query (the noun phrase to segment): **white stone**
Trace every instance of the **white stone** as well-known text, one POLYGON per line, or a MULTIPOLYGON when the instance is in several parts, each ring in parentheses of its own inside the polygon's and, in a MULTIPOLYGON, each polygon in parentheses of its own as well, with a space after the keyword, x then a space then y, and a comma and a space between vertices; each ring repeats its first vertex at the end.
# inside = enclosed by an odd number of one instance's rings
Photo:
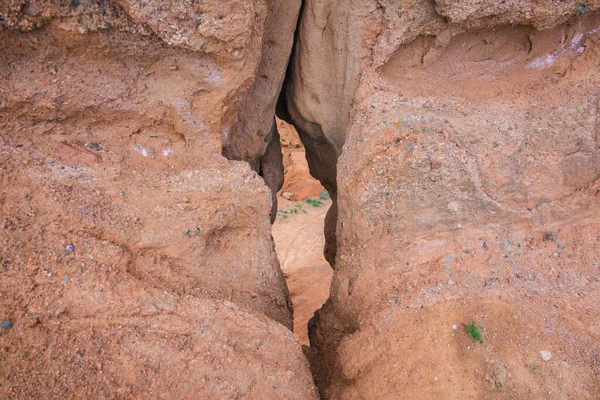
POLYGON ((542 350, 541 352, 540 350, 541 357, 543 361, 547 362, 551 360, 552 356, 551 352, 547 350, 542 350))

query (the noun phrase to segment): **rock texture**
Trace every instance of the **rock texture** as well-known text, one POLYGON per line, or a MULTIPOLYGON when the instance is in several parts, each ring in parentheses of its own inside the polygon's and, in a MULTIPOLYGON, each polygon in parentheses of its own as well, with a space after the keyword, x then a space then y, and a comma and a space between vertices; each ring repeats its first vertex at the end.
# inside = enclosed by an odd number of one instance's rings
POLYGON ((293 319, 288 291, 275 254, 270 222, 276 215, 276 193, 282 185, 283 164, 275 114, 294 124, 305 149, 310 171, 330 193, 333 202, 325 221, 325 256, 335 268, 329 300, 310 323, 308 357, 323 398, 562 398, 595 399, 600 389, 600 101, 600 1, 576 0, 414 0, 304 0, 299 22, 300 0, 161 1, 157 0, 3 0, 0 5, 0 398, 317 398, 316 390, 299 342, 290 331, 293 319), (472 341, 464 327, 471 324, 472 341))
MULTIPOLYGON (((210 3, 144 1, 1 2, 0 43, 0 199, 1 214, 0 253, 1 377, 0 398, 92 397, 97 398, 316 398, 316 391, 298 340, 291 332, 292 316, 287 289, 276 257, 270 231, 271 196, 263 181, 245 161, 230 161, 220 155, 240 139, 231 132, 260 122, 270 129, 273 124, 260 116, 275 105, 294 31, 279 32, 282 46, 268 42, 275 27, 280 3, 293 8, 293 2, 231 1, 210 3), (261 68, 272 71, 273 79, 259 84, 261 68), (242 111, 249 107, 258 110, 254 122, 242 111), (264 50, 273 47, 276 57, 264 50)), ((249 150, 252 158, 260 159, 267 145, 249 150)), ((284 16, 293 22, 293 12, 284 16)))
POLYGON ((359 83, 361 71, 366 65, 370 50, 363 41, 375 40, 380 22, 380 7, 373 1, 332 1, 306 0, 304 6, 298 29, 298 35, 290 68, 289 77, 284 94, 286 112, 279 115, 294 124, 306 149, 306 156, 312 176, 316 177, 328 191, 333 201, 327 216, 324 229, 326 241, 324 252, 327 259, 333 266, 335 262, 336 247, 337 193, 337 160, 341 152, 348 125, 350 108, 354 100, 354 95, 359 83))
POLYGON ((323 201, 321 206, 314 207, 302 202, 291 202, 281 199, 279 216, 272 229, 278 257, 290 292, 290 298, 294 306, 294 331, 304 345, 309 345, 308 334, 308 322, 313 316, 316 310, 320 308, 329 296, 329 288, 331 283, 332 269, 323 256, 324 237, 322 233, 325 215, 330 205, 330 201, 323 201))
MULTIPOLYGON (((288 63, 291 52, 301 4, 301 0, 266 0, 267 11, 260 52, 261 56, 252 85, 244 97, 238 114, 229 114, 228 125, 223 126, 228 138, 223 153, 227 158, 246 161, 263 176, 272 193, 273 208, 270 215, 273 222, 276 214, 276 194, 283 183, 283 169, 281 159, 281 148, 274 115, 286 73, 288 63)), ((232 8, 233 12, 245 12, 234 5, 224 5, 232 8)), ((239 37, 249 36, 247 32, 239 32, 239 37)))
POLYGON ((292 201, 302 201, 308 198, 319 198, 325 190, 318 180, 311 176, 308 167, 306 157, 306 151, 297 133, 293 127, 283 121, 279 120, 278 127, 281 137, 282 161, 284 169, 284 181, 279 193, 279 195, 286 193, 293 195, 292 201))
POLYGON ((600 25, 597 2, 574 3, 517 2, 362 2, 306 1, 286 95, 290 115, 306 144, 309 164, 328 189, 334 184, 338 208, 337 251, 331 296, 312 323, 310 334, 312 365, 322 396, 326 398, 557 398, 594 398, 599 387, 600 327, 594 317, 599 314, 600 248, 600 152, 598 112, 600 25), (461 324, 481 323, 485 343, 472 343, 461 324), (540 357, 540 350, 551 351, 553 358, 546 364, 540 357), (341 153, 335 174, 331 167, 341 153), (310 148, 321 139, 328 144, 310 148))
POLYGON ((323 256, 325 242, 323 234, 324 221, 331 202, 324 195, 325 190, 316 179, 310 176, 303 146, 295 129, 284 121, 277 120, 278 129, 281 134, 281 146, 283 150, 283 163, 285 171, 284 185, 278 195, 279 208, 276 221, 273 225, 272 232, 279 261, 289 289, 290 297, 294 307, 294 331, 304 345, 309 345, 308 334, 308 322, 328 298, 332 274, 332 268, 323 256))

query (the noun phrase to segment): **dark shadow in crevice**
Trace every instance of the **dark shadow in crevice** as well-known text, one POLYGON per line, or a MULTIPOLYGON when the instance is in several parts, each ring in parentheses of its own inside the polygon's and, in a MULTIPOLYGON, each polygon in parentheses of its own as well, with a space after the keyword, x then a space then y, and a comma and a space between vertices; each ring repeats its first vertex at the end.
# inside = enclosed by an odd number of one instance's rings
POLYGON ((272 204, 270 212, 270 220, 272 225, 276 220, 278 206, 277 193, 281 188, 284 181, 283 160, 279 134, 275 118, 274 117, 270 135, 271 139, 268 145, 265 154, 259 159, 259 175, 264 178, 265 183, 269 188, 271 192, 272 204))

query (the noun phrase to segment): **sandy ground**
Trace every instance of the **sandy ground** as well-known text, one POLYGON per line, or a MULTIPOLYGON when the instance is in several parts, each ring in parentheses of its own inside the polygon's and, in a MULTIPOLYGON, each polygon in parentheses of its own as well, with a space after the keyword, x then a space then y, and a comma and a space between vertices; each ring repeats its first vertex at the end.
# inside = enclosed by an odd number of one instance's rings
POLYGON ((329 289, 333 271, 323 256, 323 250, 325 242, 323 230, 325 216, 331 204, 331 200, 317 200, 325 190, 316 179, 310 176, 305 156, 305 151, 293 127, 282 121, 278 121, 284 159, 285 173, 284 184, 278 196, 279 210, 272 231, 280 264, 285 276, 294 308, 294 331, 304 345, 309 345, 307 330, 308 321, 329 297, 329 289), (288 201, 283 195, 293 195, 294 201, 288 201))
POLYGON ((304 202, 291 202, 281 198, 278 217, 273 227, 273 236, 275 240, 277 254, 288 285, 292 302, 294 306, 294 331, 299 337, 303 344, 309 345, 307 330, 308 322, 316 310, 320 308, 329 296, 329 288, 333 271, 323 256, 324 239, 323 226, 325 215, 331 204, 330 200, 322 201, 323 205, 314 207, 304 202))

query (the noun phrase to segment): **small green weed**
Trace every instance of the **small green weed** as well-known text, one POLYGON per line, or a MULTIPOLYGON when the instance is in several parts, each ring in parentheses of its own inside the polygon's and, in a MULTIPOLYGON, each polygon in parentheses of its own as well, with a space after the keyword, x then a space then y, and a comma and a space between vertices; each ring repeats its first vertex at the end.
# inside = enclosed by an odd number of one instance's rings
POLYGON ((304 200, 307 204, 313 207, 319 207, 323 205, 324 204, 321 200, 314 198, 308 198, 304 200))
POLYGON ((304 208, 303 210, 303 204, 301 203, 297 203, 295 207, 298 211, 298 212, 302 211, 302 213, 307 214, 307 212, 304 208))
POLYGON ((469 337, 475 342, 483 343, 484 342, 484 338, 481 329, 483 329, 483 326, 479 324, 472 323, 468 324, 462 324, 465 329, 469 337))
MULTIPOLYGON (((192 236, 192 231, 191 229, 187 229, 185 233, 185 235, 187 238, 191 238, 192 236)), ((200 227, 196 227, 194 233, 195 235, 199 235, 201 231, 200 227)))
POLYGON ((539 371, 539 366, 535 364, 526 366, 533 374, 537 374, 539 371))
POLYGON ((288 218, 288 212, 280 209, 279 211, 278 209, 278 215, 279 213, 280 220, 284 220, 288 218))

